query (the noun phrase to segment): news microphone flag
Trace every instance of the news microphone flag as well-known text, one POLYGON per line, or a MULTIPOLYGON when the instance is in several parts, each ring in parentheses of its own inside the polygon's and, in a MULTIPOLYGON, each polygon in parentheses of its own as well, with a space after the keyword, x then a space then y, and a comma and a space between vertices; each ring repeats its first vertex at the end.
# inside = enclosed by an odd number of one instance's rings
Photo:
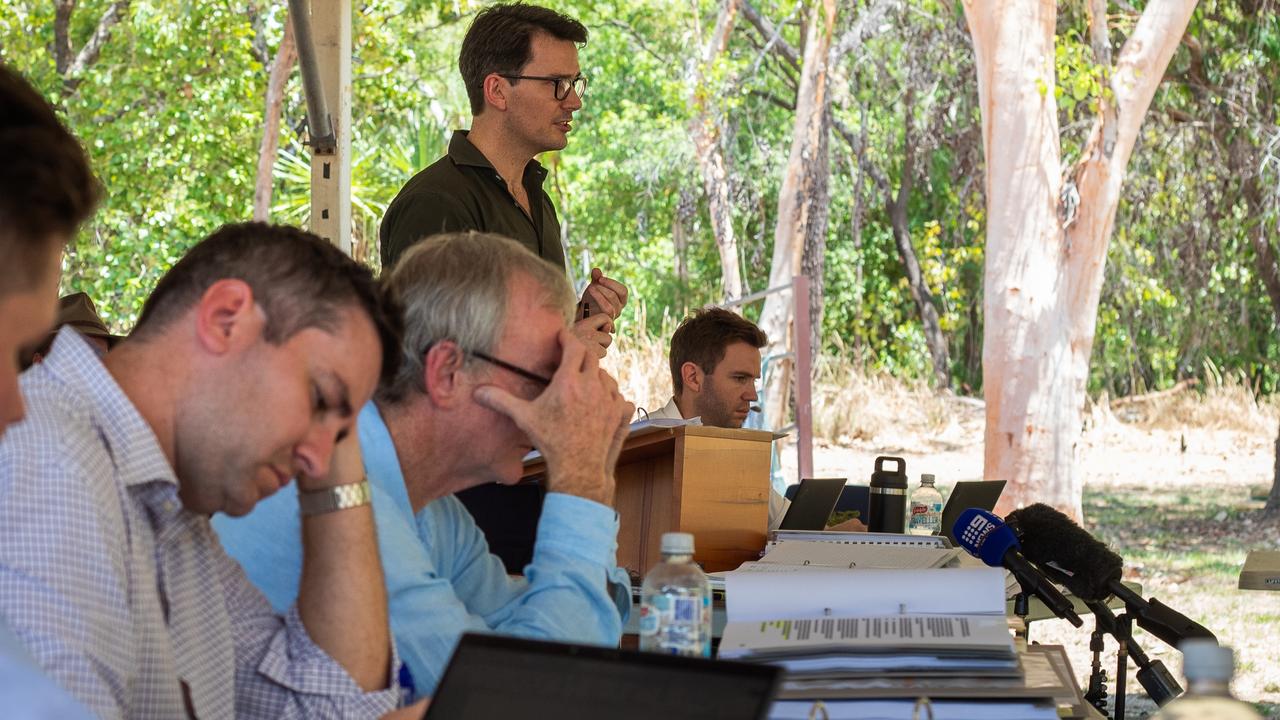
POLYGON ((1044 575, 1041 571, 1023 557, 1016 533, 994 513, 977 508, 970 508, 962 512, 953 528, 953 534, 961 548, 971 555, 979 558, 987 565, 993 567, 1004 567, 1016 577, 1024 593, 1033 594, 1040 598, 1051 612, 1079 627, 1084 623, 1071 604, 1044 575))

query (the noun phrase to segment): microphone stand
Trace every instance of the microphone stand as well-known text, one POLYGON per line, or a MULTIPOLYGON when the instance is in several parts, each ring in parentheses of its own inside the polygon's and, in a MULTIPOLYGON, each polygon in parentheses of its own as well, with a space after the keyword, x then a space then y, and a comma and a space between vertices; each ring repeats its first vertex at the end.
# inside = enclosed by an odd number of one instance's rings
MULTIPOLYGON (((1117 617, 1103 601, 1084 601, 1095 616, 1096 626, 1095 635, 1105 631, 1111 634, 1118 642, 1115 693, 1115 719, 1119 720, 1124 717, 1128 659, 1132 658, 1139 668, 1136 677, 1148 695, 1159 706, 1163 706, 1182 693, 1183 689, 1161 661, 1150 659, 1131 636, 1133 619, 1127 611, 1117 617)), ((1090 692, 1094 690, 1094 679, 1090 679, 1090 692)), ((1095 662, 1096 673, 1100 668, 1100 663, 1095 662)), ((1102 696, 1105 702, 1105 685, 1102 696)), ((1102 650, 1100 641, 1097 650, 1102 650)))
POLYGON ((1089 679, 1087 690, 1084 695, 1085 700, 1099 711, 1105 715, 1107 706, 1107 675, 1101 664, 1101 653, 1104 648, 1104 632, 1102 628, 1102 621, 1095 616, 1095 627, 1091 634, 1089 647, 1092 653, 1091 673, 1089 679))
POLYGON ((1029 642, 1029 625, 1027 622, 1027 616, 1029 613, 1029 594, 1025 588, 1022 588, 1020 583, 1020 591, 1014 597, 1014 613, 1022 622, 1022 628, 1021 632, 1023 639, 1029 642))

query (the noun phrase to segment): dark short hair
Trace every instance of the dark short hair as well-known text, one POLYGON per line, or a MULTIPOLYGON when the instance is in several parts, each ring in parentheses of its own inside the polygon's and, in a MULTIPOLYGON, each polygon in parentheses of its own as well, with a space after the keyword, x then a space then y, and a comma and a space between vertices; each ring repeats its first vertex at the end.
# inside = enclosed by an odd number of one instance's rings
POLYGON ((330 331, 336 328, 340 311, 355 306, 364 311, 375 327, 382 346, 381 382, 394 378, 400 364, 403 318, 399 304, 391 298, 366 268, 320 237, 293 227, 253 222, 225 225, 192 248, 160 280, 145 304, 131 338, 142 338, 159 331, 198 303, 209 287, 222 279, 238 279, 249 285, 266 318, 263 338, 277 345, 305 328, 317 328, 330 331))
POLYGON ((759 350, 769 342, 767 336, 756 324, 731 311, 717 306, 695 310, 693 314, 682 321, 672 337, 669 358, 675 396, 679 396, 684 388, 680 370, 686 362, 693 362, 706 373, 710 374, 724 357, 727 347, 734 342, 744 342, 759 350))
POLYGON ((531 40, 536 33, 546 33, 558 40, 569 41, 582 45, 587 42, 588 32, 585 26, 573 18, 540 6, 516 3, 492 5, 478 13, 468 30, 462 44, 458 64, 470 102, 472 114, 479 115, 484 109, 483 80, 492 73, 517 73, 531 60, 531 40))
POLYGON ((0 294, 32 288, 38 281, 51 252, 59 250, 74 234, 78 226, 92 214, 100 195, 100 187, 93 175, 82 147, 58 119, 53 109, 36 90, 14 71, 0 64, 0 250, 0 294))

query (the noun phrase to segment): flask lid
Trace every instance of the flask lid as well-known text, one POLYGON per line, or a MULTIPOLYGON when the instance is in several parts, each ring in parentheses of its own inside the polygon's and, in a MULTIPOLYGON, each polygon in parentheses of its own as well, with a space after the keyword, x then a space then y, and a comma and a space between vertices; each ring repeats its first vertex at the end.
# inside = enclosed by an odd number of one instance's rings
POLYGON ((664 554, 677 554, 692 555, 694 552, 694 537, 692 533, 678 532, 669 532, 663 534, 661 540, 661 552, 664 554))
POLYGON ((1185 641, 1178 646, 1183 655, 1183 672, 1188 681, 1202 680, 1227 682, 1231 680, 1233 672, 1233 653, 1231 648, 1218 645, 1215 641, 1206 639, 1194 639, 1185 641))

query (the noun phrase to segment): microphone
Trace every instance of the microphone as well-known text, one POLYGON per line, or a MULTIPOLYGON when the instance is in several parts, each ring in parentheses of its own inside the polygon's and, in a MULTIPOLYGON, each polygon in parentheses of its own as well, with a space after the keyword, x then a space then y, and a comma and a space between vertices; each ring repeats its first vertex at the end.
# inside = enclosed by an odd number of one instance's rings
POLYGON ((1193 638, 1217 639, 1211 631, 1154 598, 1149 601, 1141 597, 1121 583, 1123 559, 1054 507, 1038 503, 1016 510, 1008 516, 1009 523, 1017 525, 1023 534, 1023 550, 1027 559, 1049 569, 1072 593, 1087 601, 1103 601, 1112 595, 1122 600, 1141 628, 1173 647, 1177 647, 1182 641, 1193 638))
POLYGON ((1043 574, 1022 555, 1017 536, 1012 529, 993 513, 976 508, 971 508, 962 512, 954 526, 952 533, 961 547, 971 555, 979 558, 988 566, 1005 568, 1011 572, 1018 581, 1024 593, 1037 595, 1056 616, 1067 620, 1077 627, 1081 627, 1083 622, 1071 604, 1043 574))

